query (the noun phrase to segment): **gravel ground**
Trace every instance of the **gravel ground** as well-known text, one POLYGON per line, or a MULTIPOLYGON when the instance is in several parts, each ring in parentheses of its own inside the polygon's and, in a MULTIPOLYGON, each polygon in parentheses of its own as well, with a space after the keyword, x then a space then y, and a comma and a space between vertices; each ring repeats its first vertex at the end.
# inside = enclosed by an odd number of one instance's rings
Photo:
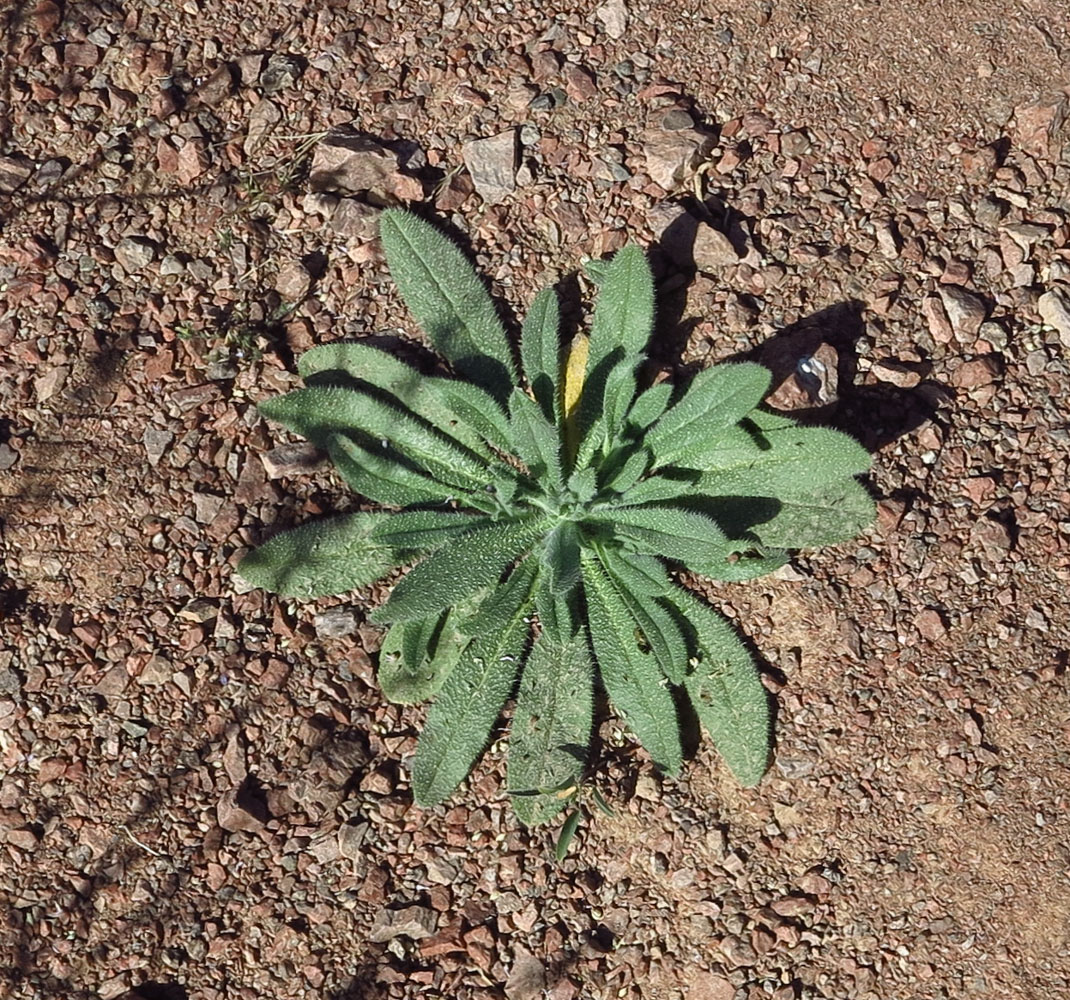
POLYGON ((11 2, 0 3, 0 547, 0 981, 15 998, 598 998, 669 1000, 1028 998, 1070 995, 1068 606, 1070 493, 1067 486, 1070 334, 1070 34, 1060 0, 805 2, 603 3, 453 2, 11 2), (785 572, 715 593, 753 641, 778 704, 775 764, 758 789, 740 791, 703 741, 677 782, 660 783, 641 750, 607 718, 596 780, 617 813, 586 824, 563 865, 552 861, 552 831, 519 829, 506 806, 501 751, 495 746, 448 808, 414 808, 405 776, 422 712, 383 704, 373 676, 379 633, 365 622, 378 592, 294 605, 241 586, 231 567, 268 529, 356 503, 312 454, 257 417, 255 401, 294 385, 293 356, 315 342, 412 330, 374 242, 377 205, 409 202, 454 229, 516 316, 550 275, 578 302, 577 264, 632 239, 650 247, 662 297, 654 358, 666 372, 739 354, 762 358, 783 376, 773 403, 838 424, 874 448, 879 523, 858 542, 797 558, 785 572))

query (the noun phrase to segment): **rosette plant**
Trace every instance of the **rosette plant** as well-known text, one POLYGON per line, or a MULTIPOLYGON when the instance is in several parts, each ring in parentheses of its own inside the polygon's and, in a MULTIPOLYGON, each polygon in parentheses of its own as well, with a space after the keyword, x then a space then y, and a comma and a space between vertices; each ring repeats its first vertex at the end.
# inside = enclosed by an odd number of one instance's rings
POLYGON ((776 570, 791 550, 847 540, 872 519, 874 505, 855 477, 870 466, 867 451, 840 431, 805 426, 759 407, 770 386, 770 372, 754 363, 720 364, 700 372, 685 386, 642 383, 641 368, 654 320, 654 282, 643 251, 630 245, 589 269, 599 292, 589 333, 563 346, 557 297, 551 287, 538 294, 521 329, 518 357, 486 288, 458 247, 432 225, 403 210, 387 210, 381 216, 381 239, 389 268, 411 313, 452 374, 423 375, 391 353, 365 343, 334 343, 309 349, 298 362, 306 387, 260 404, 262 414, 327 451, 342 478, 376 509, 310 522, 273 538, 244 558, 238 572, 251 583, 298 599, 346 593, 413 563, 371 619, 387 626, 377 677, 387 699, 406 704, 434 698, 410 769, 415 800, 425 807, 447 800, 480 757, 509 699, 516 697, 509 733, 508 785, 517 815, 527 824, 546 822, 564 806, 587 766, 598 686, 661 771, 674 775, 682 764, 677 698, 688 700, 735 777, 750 787, 768 767, 770 708, 752 658, 734 628, 702 598, 675 581, 680 568, 719 581, 740 581, 776 570))

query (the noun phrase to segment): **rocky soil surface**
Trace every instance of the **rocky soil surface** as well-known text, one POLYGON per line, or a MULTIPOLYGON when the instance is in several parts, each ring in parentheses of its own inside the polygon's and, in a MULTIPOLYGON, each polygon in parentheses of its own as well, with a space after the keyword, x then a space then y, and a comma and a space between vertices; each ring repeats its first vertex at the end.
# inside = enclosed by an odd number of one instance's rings
POLYGON ((1070 701, 1067 696, 1070 456, 1070 34, 1061 0, 595 2, 198 0, 0 2, 0 982, 5 996, 159 1000, 460 998, 677 1000, 1029 998, 1070 995, 1070 701), (655 362, 670 375, 726 357, 755 356, 778 372, 774 404, 844 427, 872 448, 880 519, 860 541, 800 557, 776 576, 710 591, 752 640, 778 708, 774 765, 757 789, 740 791, 703 740, 677 782, 660 781, 642 751, 607 717, 594 780, 617 814, 591 816, 562 864, 553 861, 553 831, 520 829, 505 802, 503 753, 495 746, 448 808, 415 809, 405 776, 423 711, 384 704, 374 679, 379 632, 365 621, 381 592, 295 605, 241 585, 233 564, 273 527, 356 504, 315 454, 258 418, 256 401, 295 385, 294 356, 316 342, 384 334, 418 337, 387 276, 375 235, 380 206, 406 203, 453 229, 516 318, 548 277, 559 277, 579 319, 578 264, 634 240, 649 248, 660 290, 655 362))

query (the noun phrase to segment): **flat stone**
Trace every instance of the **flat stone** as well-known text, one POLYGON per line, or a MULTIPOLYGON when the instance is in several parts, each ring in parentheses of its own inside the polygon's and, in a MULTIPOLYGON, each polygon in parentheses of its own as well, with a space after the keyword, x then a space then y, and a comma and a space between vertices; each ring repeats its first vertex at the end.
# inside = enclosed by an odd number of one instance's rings
POLYGON ((944 344, 950 343, 954 336, 952 327, 940 298, 934 294, 923 299, 921 306, 922 312, 928 323, 930 332, 936 342, 944 344))
POLYGON ((157 247, 154 241, 145 237, 133 236, 125 237, 115 246, 114 251, 116 260, 127 273, 137 273, 143 270, 155 260, 157 252, 157 247))
POLYGON ((696 228, 693 250, 695 266, 701 271, 716 270, 739 263, 740 257, 728 236, 709 225, 700 225, 696 228))
POLYGON ((34 386, 38 401, 43 402, 49 399, 62 389, 69 373, 69 366, 61 365, 53 368, 44 375, 34 380, 34 386))
POLYGON ((82 43, 67 43, 64 49, 63 60, 65 65, 78 67, 89 68, 95 67, 100 62, 100 52, 97 46, 89 42, 82 43))
POLYGON ((150 426, 143 431, 142 439, 150 464, 157 465, 170 446, 174 439, 173 433, 150 426))
POLYGON ((671 191, 687 181, 699 164, 708 157, 716 142, 713 136, 695 129, 667 131, 660 129, 646 129, 641 137, 647 172, 651 179, 666 191, 671 191))
POLYGON ((913 388, 921 382, 921 375, 916 371, 900 363, 890 360, 883 360, 875 363, 871 369, 872 374, 880 381, 906 389, 913 388))
POLYGON ((229 64, 223 64, 213 71, 193 93, 193 102, 210 107, 217 106, 230 96, 234 89, 235 77, 235 69, 229 64))
POLYGON ((518 947, 515 951, 515 959, 504 989, 508 1000, 535 1000, 543 995, 546 985, 546 971, 542 962, 528 951, 518 947))
POLYGON ((243 145, 243 152, 250 157, 259 151, 282 118, 282 112, 274 102, 263 98, 253 108, 250 114, 247 132, 243 145))
POLYGON ((20 155, 12 155, 8 156, 0 156, 0 193, 12 193, 24 184, 33 173, 34 167, 33 162, 27 158, 20 155))
POLYGON ((939 293, 952 329, 958 338, 965 341, 975 338, 987 314, 987 307, 980 297, 960 286, 948 284, 939 286, 939 293))
POLYGON ((308 296, 313 280, 313 276, 300 260, 291 260, 281 267, 276 277, 275 289, 283 298, 292 303, 301 302, 308 296))
POLYGON ((775 338, 767 344, 759 360, 773 372, 774 390, 765 401, 770 407, 785 412, 819 409, 833 405, 838 399, 838 351, 829 343, 821 340, 819 329, 783 338, 775 338))
POLYGON ((462 154, 476 191, 488 205, 500 202, 515 190, 518 159, 517 130, 511 129, 491 137, 474 140, 464 144, 462 154))
POLYGON ((19 458, 19 452, 15 450, 7 443, 2 443, 0 446, 0 471, 6 471, 15 465, 19 458))
POLYGON ((293 86, 301 76, 303 71, 302 64, 297 58, 277 52, 269 57, 266 65, 261 72, 259 78, 260 85, 265 94, 275 93, 293 86))
POLYGON ((1043 322, 1057 331, 1063 347, 1070 349, 1070 290, 1062 287, 1057 287, 1049 290, 1040 296, 1037 307, 1043 322))
POLYGON ((376 917, 369 933, 369 941, 376 943, 384 943, 399 937, 406 937, 417 940, 429 937, 434 933, 437 918, 433 910, 428 907, 418 906, 411 906, 394 910, 385 909, 380 911, 376 917))
POLYGON ((273 480, 284 477, 305 474, 321 464, 326 456, 314 445, 307 442, 283 444, 259 456, 268 478, 273 480))
POLYGON ((949 381, 955 388, 972 389, 991 384, 1001 373, 1001 365, 996 355, 990 355, 965 362, 952 372, 949 381))
POLYGON ((313 622, 318 638, 338 638, 350 635, 357 631, 359 626, 358 618, 355 612, 347 608, 338 607, 329 609, 314 616, 313 622))
POLYGON ((370 194, 388 203, 420 200, 423 195, 423 187, 419 180, 401 172, 396 153, 377 139, 362 135, 346 126, 333 131, 315 148, 309 179, 311 191, 319 193, 327 192, 346 195, 370 194))
POLYGON ((608 0, 595 9, 595 17, 601 22, 606 33, 612 40, 618 40, 623 37, 627 28, 629 16, 624 0, 608 0))
POLYGON ((381 209, 353 198, 343 198, 338 200, 337 205, 330 217, 328 224, 335 233, 355 242, 364 243, 375 239, 378 234, 379 217, 381 213, 381 209))

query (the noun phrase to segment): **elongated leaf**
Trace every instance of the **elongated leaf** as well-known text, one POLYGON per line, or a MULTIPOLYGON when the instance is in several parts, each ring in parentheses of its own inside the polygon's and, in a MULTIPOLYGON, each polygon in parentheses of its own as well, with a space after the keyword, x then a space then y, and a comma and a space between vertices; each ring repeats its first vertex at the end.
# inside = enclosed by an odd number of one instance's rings
POLYGON ((514 389, 510 399, 512 438, 518 455, 531 472, 533 478, 550 488, 557 489, 562 485, 561 443, 557 429, 542 413, 538 405, 519 387, 514 389))
POLYGON ((372 583, 405 561, 410 554, 385 545, 373 539, 373 532, 391 515, 376 512, 355 514, 312 521, 278 535, 245 556, 237 568, 238 574, 251 584, 285 596, 305 599, 340 594, 372 583))
POLYGON ((631 361, 633 369, 644 356, 653 329, 654 311, 654 291, 653 278, 645 254, 636 245, 629 245, 618 250, 604 270, 600 283, 592 324, 588 372, 594 371, 602 360, 619 349, 623 349, 623 357, 631 361))
POLYGON ((768 695, 761 683, 749 653, 732 626, 717 612, 688 592, 680 590, 674 592, 672 599, 680 608, 694 629, 695 653, 693 669, 685 680, 685 687, 697 714, 735 776, 745 787, 757 784, 767 768, 770 745, 770 724, 768 695))
POLYGON ((876 512, 874 501, 862 485, 856 479, 840 479, 806 493, 778 497, 780 509, 771 520, 754 526, 753 533, 766 544, 794 548, 806 548, 838 543, 851 539, 873 522, 876 512))
POLYGON ((601 511, 591 517, 592 521, 612 523, 616 534, 635 543, 638 551, 667 558, 691 567, 696 563, 712 564, 727 557, 728 541, 715 523, 709 518, 695 512, 665 506, 627 507, 619 506, 601 511))
POLYGON ((483 395, 484 403, 500 409, 490 396, 471 384, 422 374, 383 349, 363 343, 338 342, 311 348, 299 357, 298 371, 312 387, 320 384, 316 378, 328 379, 336 373, 343 373, 356 382, 358 386, 370 386, 390 395, 406 408, 486 459, 493 458, 493 453, 487 446, 485 436, 460 420, 449 404, 447 395, 453 386, 462 385, 483 395))
POLYGON ((769 388, 772 374, 763 367, 749 363, 721 364, 704 370, 696 376, 681 399, 663 415, 645 437, 645 443, 653 451, 658 467, 676 463, 688 465, 686 459, 693 451, 702 454, 710 441, 751 412, 761 401, 769 388))
POLYGON ((572 783, 578 783, 584 768, 592 729, 594 668, 585 639, 582 635, 565 636, 543 623, 543 628, 524 667, 510 730, 508 785, 513 795, 514 808, 522 823, 532 825, 547 822, 567 805, 567 798, 555 790, 572 783))
POLYGON ((635 626, 639 630, 656 659, 663 674, 674 684, 682 683, 688 667, 689 652, 683 629, 674 610, 657 598, 646 593, 648 577, 641 567, 631 567, 629 555, 609 546, 600 546, 597 550, 600 562, 623 604, 627 607, 635 626), (632 588, 632 582, 638 582, 640 587, 632 588))
POLYGON ((575 457, 583 432, 580 421, 587 375, 587 363, 589 352, 589 338, 580 332, 573 338, 564 361, 561 379, 561 393, 560 407, 563 423, 563 435, 567 459, 571 462, 575 457))
POLYGON ((422 552, 435 549, 452 539, 476 529, 489 526, 492 522, 486 517, 452 511, 422 511, 397 512, 375 530, 374 537, 382 543, 393 547, 422 552))
POLYGON ((678 772, 681 760, 679 725, 672 696, 652 654, 642 650, 635 636, 635 627, 627 608, 595 559, 585 558, 582 565, 591 639, 603 682, 613 704, 659 768, 671 774, 678 772))
POLYGON ((379 656, 378 681, 387 699, 397 704, 415 704, 434 696, 438 692, 457 663, 470 638, 456 626, 463 613, 457 608, 451 608, 431 618, 409 622, 399 622, 392 626, 383 640, 379 656))
POLYGON ((657 503, 695 495, 695 484, 699 478, 699 474, 684 470, 671 469, 664 473, 649 475, 624 491, 621 500, 621 504, 638 505, 657 503))
POLYGON ((397 584, 386 603, 373 613, 373 620, 379 623, 414 620, 426 617, 454 604, 480 588, 494 585, 509 565, 529 550, 533 542, 545 528, 543 519, 531 516, 484 526, 447 542, 414 568, 397 584))
POLYGON ((625 457, 620 461, 621 452, 615 453, 617 463, 615 469, 607 459, 606 465, 610 474, 603 485, 605 489, 623 493, 630 489, 649 468, 651 461, 651 453, 644 447, 635 447, 630 453, 624 452, 625 457))
POLYGON ((457 491, 435 480, 415 467, 401 455, 392 449, 368 447, 353 439, 341 434, 329 434, 326 441, 327 450, 340 475, 353 490, 380 503, 401 506, 445 502, 455 496, 457 491))
POLYGON ((690 466, 705 472, 696 482, 695 493, 713 496, 757 496, 776 497, 785 493, 800 493, 819 488, 829 483, 868 471, 871 459, 864 448, 849 436, 833 429, 790 426, 771 430, 762 430, 740 436, 726 435, 731 447, 710 449, 700 456, 687 458, 690 466))
POLYGON ((538 293, 532 304, 521 331, 521 356, 525 377, 546 419, 557 425, 561 415, 560 378, 561 366, 560 317, 558 298, 554 288, 548 287, 538 293))
POLYGON ((513 687, 529 635, 529 624, 524 618, 531 608, 536 569, 534 560, 528 560, 515 569, 507 581, 486 600, 472 620, 471 632, 476 637, 465 649, 431 707, 412 766, 412 781, 415 800, 420 806, 430 806, 445 800, 465 777, 481 753, 513 687))
POLYGON ((416 416, 356 390, 336 387, 324 388, 315 387, 298 390, 261 403, 259 409, 269 419, 279 423, 325 448, 330 434, 339 433, 358 439, 386 441, 431 473, 434 478, 462 489, 478 489, 490 481, 486 463, 416 416))
POLYGON ((674 388, 670 382, 662 382, 643 391, 635 400, 628 414, 628 420, 636 428, 641 431, 647 428, 660 418, 667 408, 674 388))
POLYGON ((459 248, 441 232, 415 215, 401 210, 391 209, 381 213, 380 234, 389 269, 407 305, 435 348, 448 359, 456 370, 487 390, 498 400, 504 402, 517 378, 511 350, 502 322, 483 283, 459 248))
POLYGON ((565 593, 575 586, 580 576, 580 551, 579 534, 576 524, 570 521, 562 521, 551 530, 544 541, 542 553, 542 562, 548 577, 549 584, 555 593, 565 593))
POLYGON ((456 418, 500 451, 512 452, 513 448, 507 415, 500 404, 488 393, 473 384, 454 380, 442 380, 439 390, 444 401, 456 418))
POLYGON ((594 448, 611 447, 621 428, 625 412, 631 404, 636 392, 636 370, 643 359, 653 329, 654 303, 653 278, 644 253, 637 246, 629 245, 618 251, 604 270, 594 310, 583 400, 580 407, 579 432, 581 439, 590 434, 597 419, 602 421, 601 437, 592 443, 594 448))

